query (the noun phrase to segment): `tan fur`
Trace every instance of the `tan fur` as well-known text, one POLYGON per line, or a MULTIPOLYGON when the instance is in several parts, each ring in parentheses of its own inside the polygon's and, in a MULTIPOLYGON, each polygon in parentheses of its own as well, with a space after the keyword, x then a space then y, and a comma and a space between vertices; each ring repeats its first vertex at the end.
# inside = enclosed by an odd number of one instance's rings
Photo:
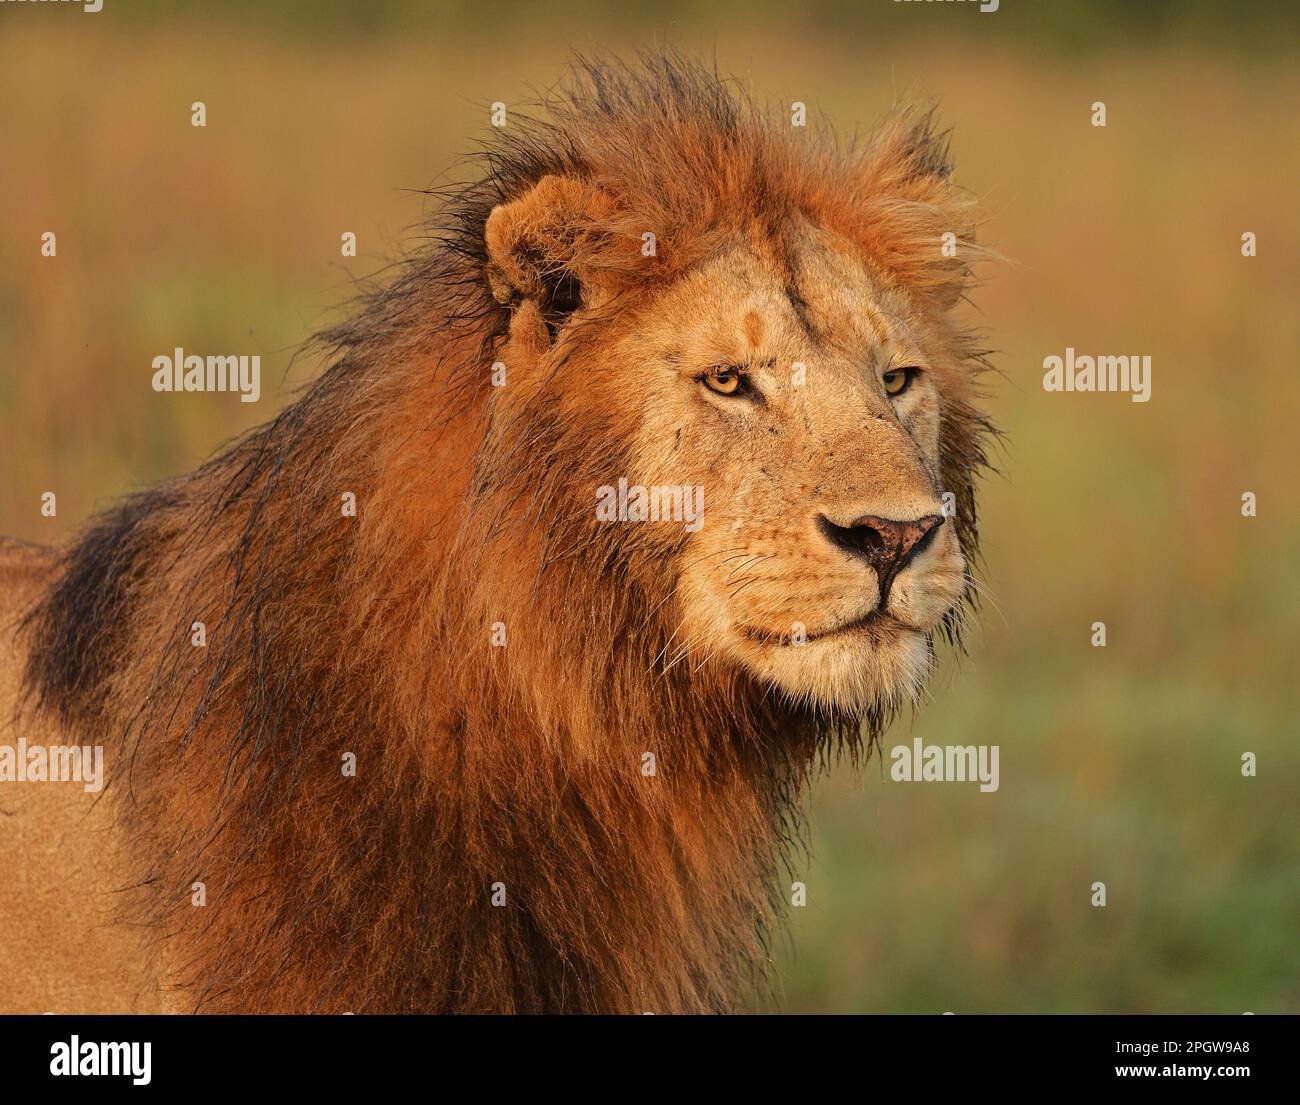
MULTIPOLYGON (((0 959, 0 1011, 6 1014, 160 1012, 157 991, 149 974, 140 935, 116 917, 117 894, 129 875, 121 858, 121 840, 109 806, 76 781, 63 783, 0 784, 0 850, 4 857, 0 891, 0 959)), ((0 538, 0 718, 12 719, 19 703, 25 661, 15 637, 18 616, 37 599, 54 572, 52 551, 0 538)), ((64 739, 60 727, 40 718, 16 731, 7 725, 0 733, 0 743, 14 745, 19 734, 35 744, 59 744, 64 739)))
POLYGON ((51 925, 50 942, 71 943, 108 886, 120 887, 118 918, 147 942, 140 956, 122 950, 120 986, 65 961, 43 970, 32 947, 22 987, 0 1003, 132 1008, 143 986, 171 1008, 206 1011, 692 1011, 733 1009, 763 981, 768 935, 789 883, 781 868, 819 752, 868 750, 894 707, 918 692, 937 634, 955 635, 976 541, 974 487, 986 425, 974 404, 979 352, 949 313, 969 281, 971 214, 926 119, 900 115, 859 150, 769 119, 708 74, 674 58, 648 57, 639 68, 583 64, 571 93, 550 103, 552 122, 506 128, 482 181, 448 195, 443 238, 325 340, 332 367, 282 415, 200 468, 108 512, 50 568, 38 553, 6 601, 29 609, 20 646, 28 693, 13 730, 110 747, 103 838, 70 821, 80 800, 23 829, 23 878, 86 906, 33 922, 21 888, 0 890, 0 922, 51 925), (893 584, 887 612, 858 625, 880 601, 875 570, 827 542, 818 515, 844 527, 865 513, 903 520, 938 511, 950 491, 958 513, 893 584), (705 525, 600 521, 596 490, 619 481, 705 487, 705 525), (41 863, 36 838, 56 830, 103 858, 87 888, 41 863), (729 368, 743 373, 762 401, 717 396, 701 379, 729 368), (893 364, 922 370, 908 394, 889 400, 880 377, 893 364), (939 250, 948 230, 962 241, 957 260, 939 250), (193 622, 205 623, 209 645, 190 644, 193 622), (191 905, 194 882, 206 884, 208 905, 191 905))

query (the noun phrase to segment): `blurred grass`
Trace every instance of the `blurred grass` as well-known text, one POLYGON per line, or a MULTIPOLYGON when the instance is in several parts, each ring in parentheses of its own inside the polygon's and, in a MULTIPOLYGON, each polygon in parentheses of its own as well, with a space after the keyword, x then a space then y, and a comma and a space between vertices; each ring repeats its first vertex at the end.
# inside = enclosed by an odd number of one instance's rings
POLYGON ((108 4, 101 15, 9 5, 0 14, 0 127, 6 207, 0 235, 0 531, 41 542, 64 539, 97 504, 197 463, 226 437, 263 418, 318 366, 290 356, 312 329, 336 316, 354 278, 374 273, 424 211, 417 189, 445 182, 486 125, 485 104, 553 83, 571 45, 629 47, 667 33, 778 100, 802 99, 846 129, 868 124, 904 90, 933 94, 954 131, 959 177, 989 204, 986 241, 1013 259, 975 296, 1004 372, 991 407, 1010 438, 982 498, 990 600, 969 657, 935 684, 934 701, 884 740, 1001 745, 1002 789, 988 796, 962 785, 895 785, 874 761, 863 780, 838 770, 817 789, 813 857, 797 865, 810 893, 779 953, 784 1007, 796 1011, 1300 1011, 1300 852, 1295 694, 1300 523, 1294 504, 1300 230, 1294 212, 1300 84, 1292 48, 1220 49, 1205 35, 1166 36, 1168 19, 1107 35, 1069 3, 1058 9, 1087 27, 1088 54, 1070 53, 1071 33, 1005 10, 960 28, 928 11, 924 34, 891 15, 883 39, 855 35, 851 5, 765 6, 760 20, 727 5, 680 4, 599 17, 577 4, 530 23, 520 10, 379 5, 364 34, 338 4, 295 6, 296 21, 237 3, 222 18, 162 19, 158 6, 108 4), (151 357, 174 347, 263 353, 263 401, 251 406, 227 396, 158 397, 149 389, 151 357), (1079 352, 1150 353, 1154 399, 1043 393, 1041 359, 1072 344, 1079 352), (342 231, 359 234, 360 258, 338 256, 342 231), (1240 518, 1241 491, 1258 493, 1260 517, 1240 518), (39 257, 43 231, 58 233, 58 260, 39 257), (58 518, 40 517, 39 495, 58 491, 58 518), (208 103, 208 128, 189 126, 191 101, 208 103), (1109 127, 1088 126, 1089 106, 1106 101, 1109 127), (1108 884, 1108 908, 1089 908, 1092 882, 1108 884), (1259 257, 1240 257, 1242 231, 1258 233, 1259 257), (1107 622, 1109 647, 1089 647, 1090 625, 1107 622), (1240 777, 1242 752, 1258 754, 1259 778, 1240 777))

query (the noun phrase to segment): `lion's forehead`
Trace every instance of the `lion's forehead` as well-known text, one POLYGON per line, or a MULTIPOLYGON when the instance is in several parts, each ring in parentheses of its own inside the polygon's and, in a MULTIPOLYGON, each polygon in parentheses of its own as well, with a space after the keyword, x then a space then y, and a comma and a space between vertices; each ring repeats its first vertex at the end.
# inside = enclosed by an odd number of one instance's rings
POLYGON ((647 312, 649 326, 635 338, 684 371, 721 364, 746 364, 755 358, 793 361, 830 353, 854 363, 918 352, 924 341, 923 328, 904 292, 881 281, 847 246, 826 232, 802 232, 787 242, 780 261, 748 244, 737 244, 696 267, 656 298, 647 312))

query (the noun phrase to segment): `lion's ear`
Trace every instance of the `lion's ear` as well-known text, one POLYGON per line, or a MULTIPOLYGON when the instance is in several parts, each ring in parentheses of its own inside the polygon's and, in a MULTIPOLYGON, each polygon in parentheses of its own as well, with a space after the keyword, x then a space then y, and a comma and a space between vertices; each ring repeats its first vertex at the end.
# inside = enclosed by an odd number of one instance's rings
POLYGON ((932 114, 918 117, 905 112, 892 126, 881 130, 860 158, 856 166, 858 192, 843 222, 874 264, 892 275, 910 294, 932 305, 938 312, 949 312, 959 301, 972 281, 971 263, 986 254, 974 243, 978 213, 973 198, 951 180, 953 165, 946 134, 934 132, 932 114))
POLYGON ((600 254, 608 245, 607 224, 615 206, 611 197, 593 184, 573 178, 547 175, 520 198, 494 207, 486 222, 487 276, 494 297, 502 304, 534 301, 553 334, 580 306, 590 305, 599 284, 600 254))

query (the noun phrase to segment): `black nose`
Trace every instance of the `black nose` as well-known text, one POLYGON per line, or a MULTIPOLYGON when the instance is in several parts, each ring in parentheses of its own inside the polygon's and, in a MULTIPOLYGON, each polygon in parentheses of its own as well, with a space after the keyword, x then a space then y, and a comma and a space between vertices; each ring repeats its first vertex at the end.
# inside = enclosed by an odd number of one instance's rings
POLYGON ((870 515, 860 517, 847 527, 837 525, 823 515, 818 516, 818 526, 830 542, 851 555, 867 561, 877 573, 880 592, 880 606, 884 606, 890 585, 898 573, 929 544, 932 537, 944 520, 942 516, 933 514, 909 521, 897 521, 870 515))

